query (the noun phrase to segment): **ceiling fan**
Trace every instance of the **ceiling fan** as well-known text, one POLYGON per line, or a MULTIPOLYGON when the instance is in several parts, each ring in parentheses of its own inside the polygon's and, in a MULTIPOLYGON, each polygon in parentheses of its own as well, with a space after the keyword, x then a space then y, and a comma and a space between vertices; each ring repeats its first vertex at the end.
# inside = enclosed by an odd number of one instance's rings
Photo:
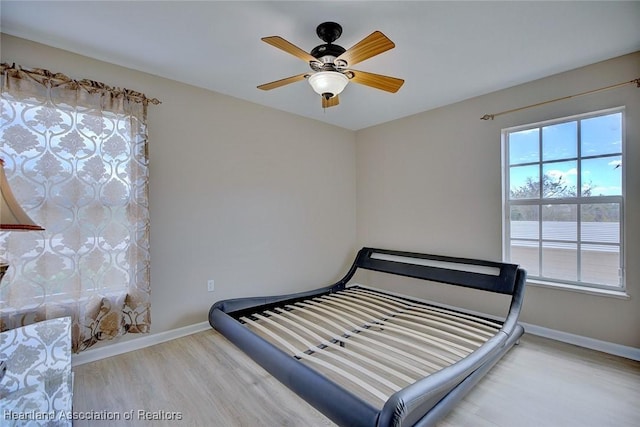
POLYGON ((325 44, 317 46, 308 53, 279 36, 271 36, 260 39, 271 45, 308 62, 312 72, 303 73, 258 86, 258 89, 271 90, 292 83, 307 79, 315 92, 321 95, 323 109, 334 106, 339 105, 339 95, 350 81, 392 93, 397 92, 405 81, 398 78, 350 69, 351 66, 396 47, 394 43, 379 31, 375 31, 347 50, 336 44, 332 43, 342 35, 342 26, 334 22, 324 22, 317 27, 316 34, 325 44))

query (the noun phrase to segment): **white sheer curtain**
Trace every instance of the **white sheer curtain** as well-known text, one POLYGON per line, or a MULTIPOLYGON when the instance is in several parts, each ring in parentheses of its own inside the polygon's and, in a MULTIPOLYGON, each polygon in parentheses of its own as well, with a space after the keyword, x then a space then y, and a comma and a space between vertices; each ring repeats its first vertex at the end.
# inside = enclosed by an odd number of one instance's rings
POLYGON ((40 69, 28 70, 2 63, 2 119, 0 131, 0 157, 4 158, 7 177, 16 198, 34 221, 45 228, 45 232, 6 232, 0 235, 0 254, 11 266, 0 284, 0 329, 5 330, 46 319, 67 316, 72 316, 73 351, 78 352, 99 342, 128 333, 147 333, 150 325, 148 174, 146 112, 148 103, 160 103, 139 93, 86 80, 78 81, 40 69))

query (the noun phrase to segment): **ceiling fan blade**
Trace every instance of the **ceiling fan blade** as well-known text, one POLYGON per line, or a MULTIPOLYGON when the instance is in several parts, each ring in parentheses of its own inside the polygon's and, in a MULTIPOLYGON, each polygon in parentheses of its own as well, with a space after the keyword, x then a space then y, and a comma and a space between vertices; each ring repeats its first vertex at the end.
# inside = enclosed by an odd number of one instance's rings
POLYGON ((292 55, 293 55, 307 62, 319 62, 317 58, 314 57, 305 51, 289 42, 281 37, 277 36, 271 36, 260 39, 263 41, 292 55))
POLYGON ((351 66, 391 49, 395 47, 395 44, 380 31, 375 31, 353 46, 336 58, 334 63, 338 64, 343 61, 346 62, 346 66, 351 66))
POLYGON ((352 82, 368 86, 385 91, 393 93, 397 92, 403 84, 404 80, 398 78, 355 70, 350 70, 348 71, 354 75, 350 80, 352 82))
POLYGON ((327 99, 327 98, 321 96, 322 102, 322 108, 327 108, 331 107, 336 106, 339 104, 339 99, 338 95, 334 95, 333 97, 327 99))
POLYGON ((293 76, 289 77, 257 86, 258 89, 265 90, 269 90, 277 88, 282 86, 300 81, 305 79, 310 73, 303 73, 293 76))

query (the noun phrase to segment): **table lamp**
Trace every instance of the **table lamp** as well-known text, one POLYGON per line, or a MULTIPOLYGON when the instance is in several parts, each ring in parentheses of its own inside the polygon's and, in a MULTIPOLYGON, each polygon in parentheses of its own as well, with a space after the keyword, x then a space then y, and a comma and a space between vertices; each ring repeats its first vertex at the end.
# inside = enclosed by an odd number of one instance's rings
MULTIPOLYGON (((14 196, 8 183, 4 169, 4 160, 0 158, 0 230, 5 231, 43 231, 44 229, 33 221, 20 206, 14 196)), ((9 265, 6 261, 0 259, 0 281, 1 281, 9 265)))
MULTIPOLYGON (((4 160, 0 158, 0 230, 7 231, 44 231, 43 227, 36 225, 33 221, 20 206, 14 196, 8 184, 4 169, 4 160)), ((9 265, 6 261, 0 259, 0 283, 9 265)), ((2 379, 6 370, 6 361, 0 360, 0 379, 2 379)))

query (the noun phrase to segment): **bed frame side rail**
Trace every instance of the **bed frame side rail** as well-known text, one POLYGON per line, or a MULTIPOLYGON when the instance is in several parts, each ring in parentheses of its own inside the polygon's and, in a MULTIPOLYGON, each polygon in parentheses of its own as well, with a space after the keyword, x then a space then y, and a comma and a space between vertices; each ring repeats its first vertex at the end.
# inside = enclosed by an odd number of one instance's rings
POLYGON ((210 321, 220 333, 232 342, 246 354, 286 386, 339 425, 349 425, 355 427, 372 427, 377 425, 379 411, 368 403, 295 359, 251 331, 228 314, 218 309, 210 311, 210 321))
POLYGON ((524 333, 524 328, 517 322, 522 307, 526 277, 526 270, 518 268, 516 272, 516 280, 509 310, 501 330, 492 338, 464 359, 427 377, 419 380, 410 386, 396 393, 387 401, 380 414, 378 425, 412 425, 420 420, 420 426, 434 425, 452 408, 454 404, 462 399, 474 384, 478 382, 499 359, 516 343, 524 333))

